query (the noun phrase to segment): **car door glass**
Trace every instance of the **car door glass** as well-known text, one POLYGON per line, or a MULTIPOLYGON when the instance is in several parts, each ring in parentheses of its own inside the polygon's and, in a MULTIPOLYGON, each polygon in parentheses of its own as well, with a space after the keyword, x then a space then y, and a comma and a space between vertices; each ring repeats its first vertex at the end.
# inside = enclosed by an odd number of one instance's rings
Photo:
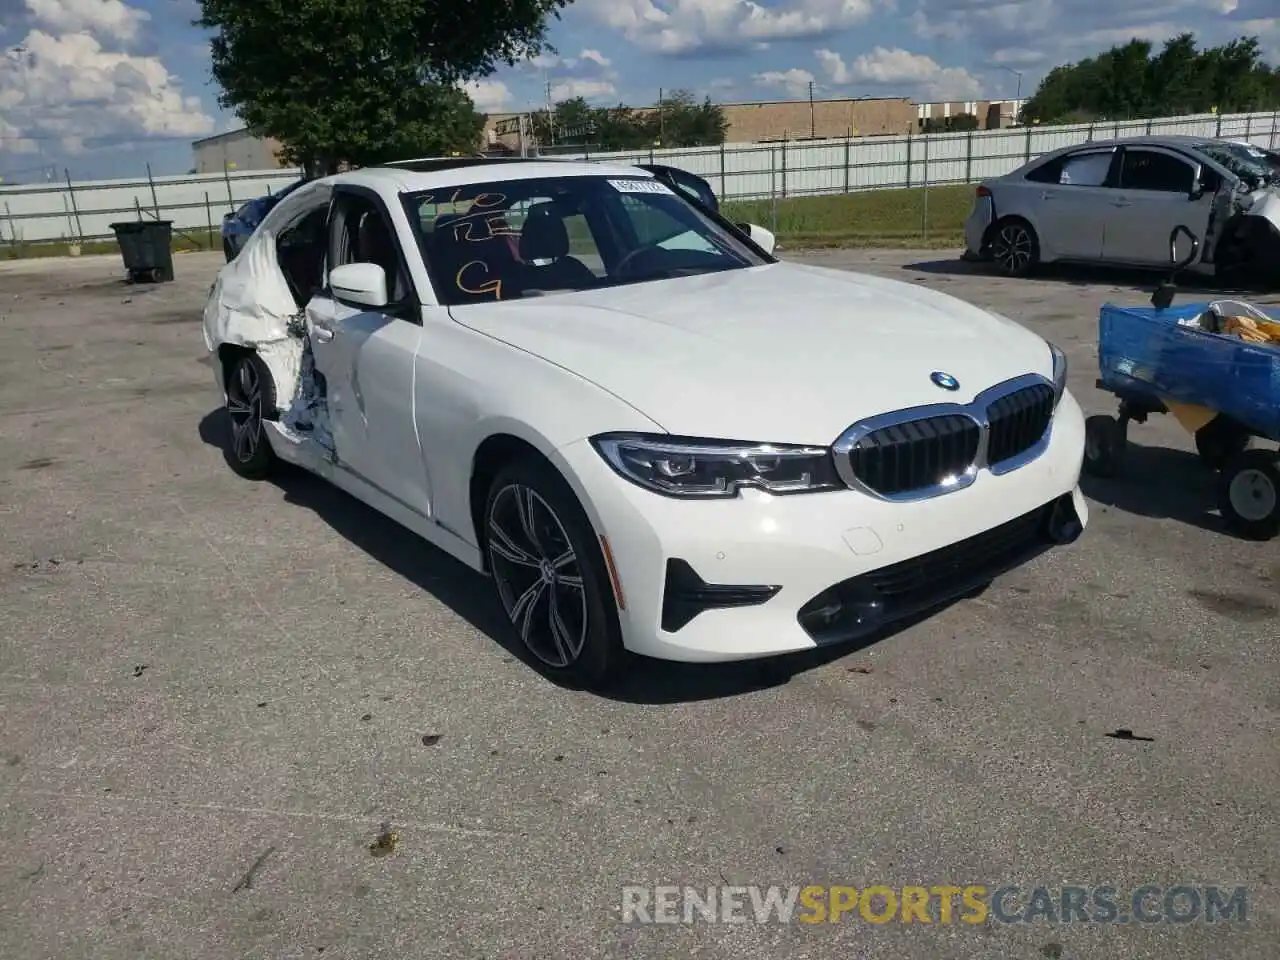
POLYGON ((1194 169, 1190 164, 1169 154, 1147 150, 1126 150, 1122 163, 1120 182, 1122 189, 1184 194, 1189 194, 1194 187, 1194 169))
POLYGON ((1077 155, 1069 158, 1062 168, 1058 182, 1063 185, 1097 187, 1105 184, 1112 160, 1112 154, 1108 152, 1077 155))
POLYGON ((332 266, 338 266, 353 263, 372 263, 382 267, 386 278, 388 300, 395 304, 408 296, 408 282, 403 268, 395 235, 381 210, 371 202, 359 197, 343 196, 340 201, 339 214, 334 223, 332 266))

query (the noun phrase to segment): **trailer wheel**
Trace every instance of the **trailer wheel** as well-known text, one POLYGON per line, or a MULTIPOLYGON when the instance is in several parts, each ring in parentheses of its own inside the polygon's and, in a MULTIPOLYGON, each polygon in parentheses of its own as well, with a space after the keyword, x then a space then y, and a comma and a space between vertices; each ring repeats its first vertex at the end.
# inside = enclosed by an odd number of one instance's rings
POLYGON ((1195 433, 1195 445, 1203 463, 1213 469, 1221 469, 1230 461, 1249 447, 1252 438, 1250 432, 1232 419, 1219 415, 1195 433))
POLYGON ((1280 455, 1266 450, 1246 450, 1233 457, 1220 474, 1217 487, 1218 506, 1229 529, 1246 538, 1253 540, 1270 540, 1280 534, 1280 455))
POLYGON ((1109 415, 1096 415, 1088 418, 1085 423, 1085 453, 1083 465, 1086 471, 1095 476, 1105 478, 1113 477, 1119 472, 1127 445, 1127 431, 1119 419, 1109 415))

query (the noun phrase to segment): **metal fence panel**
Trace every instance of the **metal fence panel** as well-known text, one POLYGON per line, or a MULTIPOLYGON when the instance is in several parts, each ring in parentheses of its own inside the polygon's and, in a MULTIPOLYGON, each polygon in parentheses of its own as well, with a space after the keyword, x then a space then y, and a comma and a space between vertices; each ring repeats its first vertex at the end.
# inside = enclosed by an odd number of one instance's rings
MULTIPOLYGON (((1280 148, 1280 112, 1222 115, 1209 114, 1184 117, 937 134, 744 144, 684 149, 657 149, 603 153, 567 152, 559 156, 625 163, 666 163, 705 177, 724 201, 810 196, 878 189, 971 183, 1003 174, 1048 151, 1093 140, 1149 134, 1178 134, 1246 139, 1265 148, 1280 148)), ((300 175, 298 170, 270 170, 173 177, 0 187, 0 243, 111 238, 113 221, 160 217, 174 221, 175 230, 196 231, 218 227, 223 214, 250 199, 284 187, 300 175)))

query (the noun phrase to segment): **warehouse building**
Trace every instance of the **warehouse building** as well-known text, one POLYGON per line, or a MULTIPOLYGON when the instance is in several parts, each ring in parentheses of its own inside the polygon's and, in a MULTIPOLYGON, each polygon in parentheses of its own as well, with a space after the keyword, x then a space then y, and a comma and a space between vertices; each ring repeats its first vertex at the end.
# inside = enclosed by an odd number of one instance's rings
MULTIPOLYGON (((737 102, 720 104, 728 122, 727 143, 743 143, 870 136, 902 136, 934 128, 963 113, 975 116, 979 130, 1009 126, 1015 123, 1020 101, 978 101, 918 104, 906 98, 851 98, 810 100, 737 102)), ((243 128, 193 142, 196 173, 279 168, 279 142, 255 137, 243 128)), ((485 129, 477 149, 517 153, 530 145, 527 114, 497 113, 487 115, 485 129)), ((637 108, 638 112, 651 111, 656 108, 637 108)))

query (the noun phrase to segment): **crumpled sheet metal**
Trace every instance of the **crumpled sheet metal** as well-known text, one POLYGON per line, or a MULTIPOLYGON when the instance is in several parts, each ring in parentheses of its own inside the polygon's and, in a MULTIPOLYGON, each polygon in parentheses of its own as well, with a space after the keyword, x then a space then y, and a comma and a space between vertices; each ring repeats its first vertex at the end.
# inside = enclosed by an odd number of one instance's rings
POLYGON ((279 267, 274 234, 260 230, 246 245, 238 257, 220 271, 204 311, 204 331, 207 347, 211 350, 224 343, 255 348, 273 376, 279 410, 293 406, 299 388, 303 343, 295 331, 300 311, 279 267))

